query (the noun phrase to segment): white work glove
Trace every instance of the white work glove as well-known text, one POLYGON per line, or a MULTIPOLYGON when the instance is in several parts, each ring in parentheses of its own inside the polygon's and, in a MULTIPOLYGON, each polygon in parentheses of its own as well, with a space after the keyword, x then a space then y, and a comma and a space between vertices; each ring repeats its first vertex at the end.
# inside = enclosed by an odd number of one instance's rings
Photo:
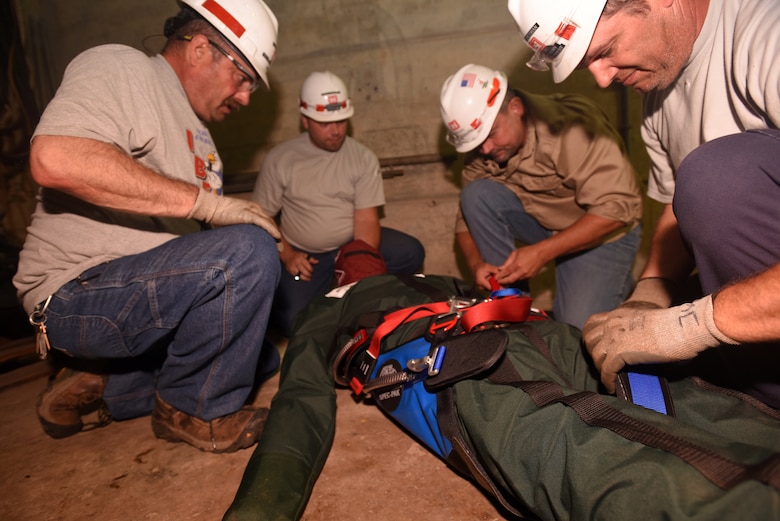
POLYGON ((613 311, 594 315, 588 320, 583 329, 583 338, 596 366, 601 371, 601 380, 610 393, 614 393, 617 374, 625 365, 674 362, 690 359, 706 349, 724 344, 739 344, 718 330, 714 322, 712 296, 708 295, 693 302, 666 309, 619 308, 613 311))
POLYGON ((277 249, 282 252, 281 235, 274 222, 264 211, 260 205, 252 201, 230 197, 220 196, 215 193, 200 189, 193 207, 187 218, 199 220, 217 226, 225 226, 237 224, 254 224, 266 230, 277 242, 277 249))
POLYGON ((649 309, 667 308, 672 304, 673 283, 666 279, 658 277, 639 279, 630 297, 619 308, 649 309))

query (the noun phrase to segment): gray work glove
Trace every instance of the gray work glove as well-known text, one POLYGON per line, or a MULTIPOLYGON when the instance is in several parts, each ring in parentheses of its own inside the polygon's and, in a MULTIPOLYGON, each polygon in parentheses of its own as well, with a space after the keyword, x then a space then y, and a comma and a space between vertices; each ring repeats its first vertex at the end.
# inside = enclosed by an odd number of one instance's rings
POLYGON ((650 309, 668 308, 672 304, 673 287, 673 283, 666 279, 658 277, 643 278, 638 281, 631 295, 619 308, 650 309))
POLYGON ((260 205, 252 201, 236 198, 220 196, 215 193, 200 189, 193 207, 187 218, 199 220, 217 226, 225 226, 237 224, 254 224, 266 230, 277 242, 277 247, 280 252, 282 248, 281 235, 274 222, 264 211, 260 205))
POLYGON ((724 344, 739 344, 724 334, 716 327, 713 317, 713 297, 709 295, 690 303, 666 309, 619 308, 610 312, 596 314, 588 320, 583 329, 583 338, 596 366, 601 371, 601 380, 610 393, 614 393, 617 374, 625 365, 672 362, 690 359, 706 349, 724 344))

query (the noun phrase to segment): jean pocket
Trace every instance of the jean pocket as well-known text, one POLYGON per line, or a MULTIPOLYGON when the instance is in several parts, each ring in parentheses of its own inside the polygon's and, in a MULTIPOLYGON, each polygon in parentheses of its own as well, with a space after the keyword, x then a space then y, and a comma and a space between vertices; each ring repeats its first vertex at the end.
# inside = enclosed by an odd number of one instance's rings
POLYGON ((52 347, 62 350, 74 357, 93 359, 104 358, 120 358, 127 357, 132 355, 119 328, 110 320, 105 317, 96 316, 72 315, 63 316, 50 312, 47 318, 47 324, 52 347))

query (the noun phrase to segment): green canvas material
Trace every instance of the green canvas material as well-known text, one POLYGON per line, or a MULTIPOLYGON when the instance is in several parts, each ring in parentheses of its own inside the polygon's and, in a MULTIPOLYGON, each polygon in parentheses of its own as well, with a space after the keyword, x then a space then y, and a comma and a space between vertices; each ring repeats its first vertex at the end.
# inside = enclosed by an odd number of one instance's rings
MULTIPOLYGON (((747 479, 726 490, 719 488, 692 466, 671 453, 630 440, 605 427, 587 425, 573 408, 561 402, 538 407, 525 391, 515 386, 495 384, 488 378, 462 380, 451 387, 460 434, 496 486, 521 510, 538 519, 733 519, 780 520, 780 491, 755 479, 747 479)), ((224 520, 299 520, 331 447, 335 428, 335 394, 330 362, 331 352, 345 343, 367 311, 390 310, 429 302, 438 291, 448 296, 462 293, 465 283, 451 277, 427 276, 424 281, 436 291, 424 292, 389 274, 361 280, 341 299, 322 297, 299 315, 283 361, 279 390, 273 401, 263 435, 248 464, 234 501, 224 520)), ((595 395, 608 408, 640 421, 642 425, 702 447, 728 462, 757 465, 769 459, 778 464, 767 470, 776 480, 780 473, 780 416, 734 394, 713 391, 691 377, 670 381, 677 417, 666 416, 608 395, 598 395, 599 381, 581 342, 579 331, 556 321, 533 322, 533 326, 549 345, 550 361, 522 332, 510 327, 506 358, 524 381, 554 382, 566 396, 595 395)))

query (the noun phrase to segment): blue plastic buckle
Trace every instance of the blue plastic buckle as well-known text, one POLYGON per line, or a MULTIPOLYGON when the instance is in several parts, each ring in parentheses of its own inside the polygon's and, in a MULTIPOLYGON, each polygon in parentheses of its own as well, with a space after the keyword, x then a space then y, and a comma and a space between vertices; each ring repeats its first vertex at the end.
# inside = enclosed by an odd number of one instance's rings
POLYGON ((660 380, 658 376, 650 375, 639 373, 628 372, 627 375, 631 391, 631 395, 633 403, 656 411, 663 414, 669 414, 660 380))

